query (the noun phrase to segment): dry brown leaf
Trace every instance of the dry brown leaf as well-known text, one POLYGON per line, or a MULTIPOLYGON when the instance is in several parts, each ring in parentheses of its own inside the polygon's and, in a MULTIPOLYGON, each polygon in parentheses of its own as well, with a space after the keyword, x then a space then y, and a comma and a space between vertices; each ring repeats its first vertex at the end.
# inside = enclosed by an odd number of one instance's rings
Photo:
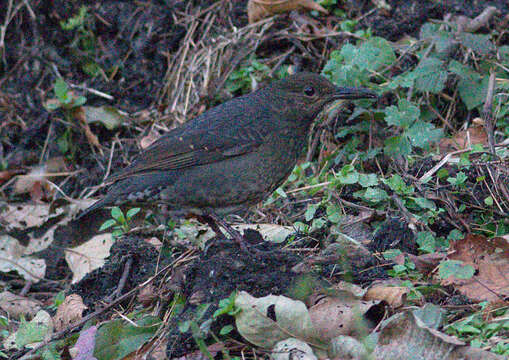
POLYGON ((61 331, 69 326, 74 324, 82 319, 82 312, 88 308, 85 306, 82 299, 79 295, 75 294, 71 294, 65 298, 58 308, 55 317, 53 318, 53 322, 56 331, 61 331))
POLYGON ((109 255, 109 251, 113 243, 111 233, 106 233, 102 234, 99 234, 77 247, 65 250, 65 258, 67 263, 73 274, 72 284, 73 284, 82 279, 85 275, 98 268, 104 265, 105 260, 109 255))
POLYGON ((374 283, 367 291, 364 297, 364 300, 378 300, 387 302, 391 307, 396 308, 401 306, 405 303, 407 294, 409 293, 409 288, 402 286, 396 286, 390 282, 382 281, 383 282, 374 283))
POLYGON ((472 266, 477 270, 475 275, 469 279, 462 279, 450 278, 443 280, 443 284, 447 285, 451 284, 466 296, 475 301, 496 301, 502 298, 509 296, 509 243, 504 239, 500 237, 489 239, 481 235, 475 235, 469 234, 464 239, 459 240, 452 244, 451 249, 455 251, 448 258, 452 260, 458 260, 472 266))
POLYGON ((439 143, 440 154, 443 154, 458 150, 461 150, 467 148, 471 145, 479 144, 484 145, 488 144, 488 139, 487 135, 483 126, 474 124, 473 126, 468 129, 459 132, 451 138, 443 138, 439 143))
POLYGON ((20 172, 19 170, 3 170, 5 171, 0 171, 0 185, 9 180, 20 172))
POLYGON ((53 191, 52 187, 47 183, 46 179, 51 179, 54 174, 67 171, 67 167, 65 163, 65 159, 62 157, 56 157, 50 159, 42 165, 35 166, 28 174, 18 176, 14 185, 14 194, 32 193, 32 200, 39 200, 43 197, 43 192, 48 193, 52 193, 53 191))
POLYGON ((41 304, 39 302, 5 291, 0 294, 0 308, 8 313, 9 317, 19 319, 21 315, 29 319, 33 318, 36 314, 41 308, 41 304))
POLYGON ((0 272, 9 272, 14 271, 16 272, 28 281, 37 282, 44 278, 46 270, 46 264, 44 260, 35 258, 28 256, 24 256, 26 248, 19 243, 17 239, 7 234, 0 235, 0 272))
POLYGON ((317 336, 321 341, 328 341, 340 335, 349 335, 362 333, 368 326, 368 322, 362 321, 363 317, 371 308, 379 303, 378 301, 365 301, 355 298, 350 294, 345 296, 331 297, 324 297, 316 304, 309 309, 309 315, 317 336))
POLYGON ((149 147, 151 145, 157 140, 161 137, 156 131, 150 131, 148 135, 144 136, 140 141, 140 145, 141 149, 145 149, 149 147))
POLYGON ((253 23, 265 18, 270 17, 276 14, 287 12, 300 9, 315 10, 327 14, 327 10, 313 0, 249 0, 247 8, 248 13, 249 23, 253 23))
POLYGON ((395 263, 400 265, 404 265, 406 258, 415 264, 417 270, 422 273, 427 274, 434 270, 439 264, 441 260, 445 258, 447 254, 438 252, 440 253, 421 254, 417 256, 412 254, 406 253, 401 254, 397 256, 393 259, 395 263))

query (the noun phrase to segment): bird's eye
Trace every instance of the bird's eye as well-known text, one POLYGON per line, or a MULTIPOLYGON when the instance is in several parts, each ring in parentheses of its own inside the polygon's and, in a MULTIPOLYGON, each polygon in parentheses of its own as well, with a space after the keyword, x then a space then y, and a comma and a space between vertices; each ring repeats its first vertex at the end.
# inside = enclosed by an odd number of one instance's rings
POLYGON ((313 87, 309 86, 308 86, 304 88, 304 93, 308 96, 313 96, 315 93, 315 91, 313 87))

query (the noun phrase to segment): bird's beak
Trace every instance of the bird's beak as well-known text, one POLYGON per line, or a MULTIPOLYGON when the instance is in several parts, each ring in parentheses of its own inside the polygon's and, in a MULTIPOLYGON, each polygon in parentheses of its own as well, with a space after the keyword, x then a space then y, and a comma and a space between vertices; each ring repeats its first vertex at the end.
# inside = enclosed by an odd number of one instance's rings
POLYGON ((336 90, 332 97, 332 100, 343 99, 360 99, 365 98, 372 99, 376 99, 378 98, 377 94, 370 90, 364 88, 342 87, 336 87, 336 90))

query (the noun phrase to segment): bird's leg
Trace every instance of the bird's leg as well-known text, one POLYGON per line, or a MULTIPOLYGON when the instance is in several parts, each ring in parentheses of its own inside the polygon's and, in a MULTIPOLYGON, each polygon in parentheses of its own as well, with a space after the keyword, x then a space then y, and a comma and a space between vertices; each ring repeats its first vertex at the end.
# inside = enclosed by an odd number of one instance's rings
MULTIPOLYGON (((242 235, 230 225, 223 220, 222 218, 211 212, 208 212, 206 216, 216 224, 212 225, 211 226, 213 230, 215 226, 219 231, 218 225, 224 228, 232 238, 239 246, 241 250, 245 253, 255 257, 259 259, 273 258, 275 253, 271 251, 262 251, 253 247, 246 243, 246 241, 242 235)), ((207 221, 206 218, 203 220, 207 221)))
POLYGON ((220 226, 226 230, 226 231, 232 238, 240 247, 242 251, 248 252, 247 246, 243 237, 240 233, 227 223, 223 219, 212 212, 208 212, 207 215, 201 217, 209 224, 215 233, 219 235, 223 235, 219 227, 220 226))

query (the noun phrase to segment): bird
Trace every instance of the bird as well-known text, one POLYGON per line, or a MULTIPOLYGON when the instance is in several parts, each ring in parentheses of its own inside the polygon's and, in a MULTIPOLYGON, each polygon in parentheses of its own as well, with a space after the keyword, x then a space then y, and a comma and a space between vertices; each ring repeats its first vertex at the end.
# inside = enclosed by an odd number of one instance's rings
POLYGON ((164 204, 174 214, 194 214, 202 221, 208 223, 217 234, 222 226, 238 242, 242 242, 242 237, 223 220, 224 216, 244 210, 264 200, 287 179, 304 150, 311 127, 318 114, 329 104, 336 101, 362 98, 377 99, 376 93, 364 88, 338 87, 321 75, 307 72, 299 72, 276 81, 249 94, 234 98, 211 109, 165 134, 134 158, 131 164, 105 180, 109 187, 105 196, 78 215, 79 219, 100 208, 128 204, 164 204))

